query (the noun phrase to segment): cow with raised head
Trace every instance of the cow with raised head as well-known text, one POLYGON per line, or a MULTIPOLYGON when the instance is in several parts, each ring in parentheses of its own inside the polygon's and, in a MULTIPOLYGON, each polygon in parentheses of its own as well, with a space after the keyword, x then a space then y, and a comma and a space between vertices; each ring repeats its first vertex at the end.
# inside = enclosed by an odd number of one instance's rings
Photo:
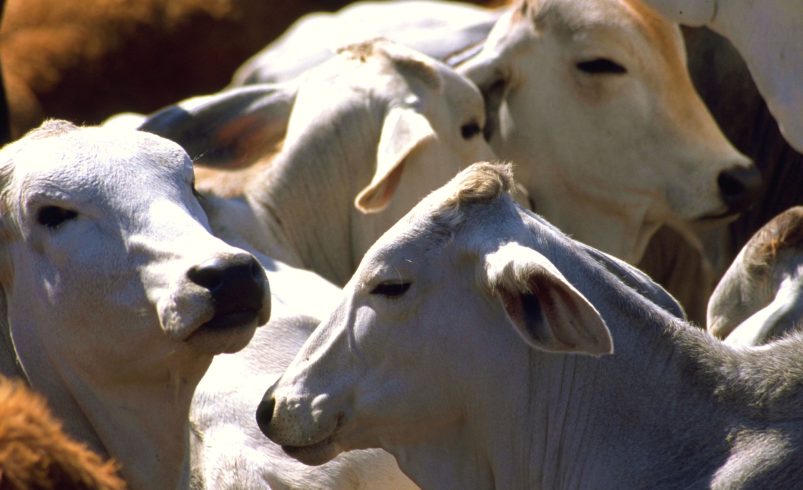
POLYGON ((192 160, 177 144, 148 133, 91 127, 80 128, 63 121, 50 121, 0 151, 0 284, 2 312, 0 363, 4 375, 23 378, 45 397, 68 433, 104 456, 113 456, 120 464, 122 476, 132 489, 185 487, 189 482, 189 406, 196 386, 216 354, 240 350, 250 341, 258 325, 267 322, 270 311, 269 286, 263 269, 252 255, 213 236, 193 188, 192 160))

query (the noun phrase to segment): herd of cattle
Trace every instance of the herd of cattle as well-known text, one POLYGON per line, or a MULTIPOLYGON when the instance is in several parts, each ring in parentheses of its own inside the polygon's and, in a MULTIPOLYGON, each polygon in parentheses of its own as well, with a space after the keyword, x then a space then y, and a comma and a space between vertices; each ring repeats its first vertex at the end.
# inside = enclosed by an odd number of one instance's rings
MULTIPOLYGON (((0 332, 0 374, 27 382, 0 382, 0 484, 15 488, 527 489, 532 488, 791 488, 803 485, 803 334, 803 206, 792 207, 760 227, 732 262, 727 225, 762 201, 762 167, 731 144, 708 108, 725 107, 700 98, 680 27, 639 0, 524 0, 497 9, 437 0, 357 3, 334 14, 312 14, 237 69, 226 90, 181 100, 148 115, 122 113, 96 126, 51 119, 0 150, 0 283, 3 314, 0 332)), ((710 54, 711 45, 687 32, 688 44, 710 54)), ((801 190, 792 187, 792 201, 801 204, 801 190)), ((790 161, 802 157, 786 146, 790 161)))

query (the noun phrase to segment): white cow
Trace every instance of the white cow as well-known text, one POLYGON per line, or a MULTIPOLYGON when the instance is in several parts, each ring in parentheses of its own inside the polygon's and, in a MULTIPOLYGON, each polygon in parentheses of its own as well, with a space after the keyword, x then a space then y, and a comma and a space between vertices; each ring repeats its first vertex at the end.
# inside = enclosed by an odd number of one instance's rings
POLYGON ((291 455, 308 464, 321 464, 344 450, 382 446, 395 455, 403 471, 423 488, 789 488, 801 482, 803 382, 802 336, 774 344, 768 352, 736 351, 670 315, 604 269, 590 251, 537 216, 517 206, 503 190, 511 185, 510 168, 477 163, 420 203, 371 248, 346 289, 340 304, 312 335, 277 383, 267 391, 256 416, 264 432, 291 455))
POLYGON ((755 233, 743 248, 721 279, 709 300, 707 326, 709 332, 733 345, 759 345, 803 327, 803 206, 796 206, 776 216, 755 233))
POLYGON ((68 432, 102 454, 114 457, 121 465, 122 475, 132 489, 187 487, 189 482, 188 415, 193 390, 216 353, 239 351, 252 337, 258 324, 266 323, 271 309, 266 275, 253 256, 211 235, 205 216, 192 190, 193 162, 177 144, 151 134, 102 128, 78 128, 64 121, 50 121, 0 151, 0 226, 2 230, 0 281, 3 302, 2 357, 3 375, 23 377, 46 398, 68 432))
POLYGON ((691 84, 680 30, 635 0, 534 0, 518 2, 498 20, 480 52, 457 68, 475 82, 484 93, 489 113, 485 133, 498 157, 517 162, 516 176, 529 192, 537 211, 572 236, 635 264, 642 258, 646 245, 659 226, 668 223, 696 241, 687 224, 720 224, 731 220, 757 197, 761 177, 748 159, 736 151, 723 135, 691 84))
POLYGON ((273 83, 291 80, 307 70, 334 56, 340 47, 379 37, 386 38, 441 60, 460 55, 464 50, 482 42, 500 14, 502 9, 490 9, 461 2, 424 0, 360 1, 348 5, 336 12, 315 12, 304 15, 287 29, 285 33, 241 65, 232 77, 232 87, 258 83, 273 83))
POLYGON ((670 19, 694 26, 706 25, 730 40, 742 55, 758 88, 778 122, 782 132, 789 143, 799 151, 803 152, 803 45, 803 8, 798 0, 643 0, 670 19))
POLYGON ((248 182, 243 200, 221 203, 222 210, 210 212, 229 228, 248 235, 248 242, 258 250, 286 263, 311 269, 338 284, 344 284, 371 243, 428 192, 450 179, 457 171, 478 160, 492 158, 492 152, 480 134, 484 123, 484 107, 481 95, 473 84, 441 63, 390 41, 374 40, 342 49, 337 57, 311 71, 285 91, 274 86, 247 87, 173 106, 151 117, 141 128, 174 139, 210 164, 251 159, 248 155, 262 155, 280 131, 275 128, 293 93, 292 106, 281 150, 266 167, 248 182), (262 89, 265 100, 254 94, 262 89))

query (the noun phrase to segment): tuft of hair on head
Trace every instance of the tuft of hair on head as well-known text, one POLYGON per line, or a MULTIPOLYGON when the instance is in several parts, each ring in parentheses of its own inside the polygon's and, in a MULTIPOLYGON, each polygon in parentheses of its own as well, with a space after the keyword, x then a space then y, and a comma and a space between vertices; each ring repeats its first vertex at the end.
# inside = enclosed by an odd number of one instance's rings
POLYGON ((478 162, 473 164, 459 173, 445 186, 439 191, 434 193, 435 199, 439 199, 438 203, 432 214, 433 219, 445 226, 450 227, 457 226, 465 217, 463 212, 468 205, 493 201, 504 194, 509 194, 514 187, 512 165, 505 163, 478 162))
POLYGON ((42 396, 36 393, 20 381, 0 377, 0 488, 18 490, 35 488, 48 489, 122 490, 127 487, 117 474, 118 466, 112 461, 106 461, 82 444, 74 440, 64 433, 61 424, 52 414, 42 396))
POLYGON ((363 62, 374 54, 374 46, 385 38, 379 38, 374 38, 346 45, 342 46, 336 50, 336 54, 345 56, 348 59, 352 59, 359 60, 363 62))
POLYGON ((57 119, 47 119, 38 127, 33 129, 24 136, 36 139, 62 135, 78 129, 78 126, 69 121, 57 119))
POLYGON ((420 54, 409 48, 403 47, 395 42, 382 37, 378 37, 364 41, 344 46, 338 49, 337 53, 345 56, 349 59, 357 59, 364 63, 370 57, 382 57, 388 61, 404 76, 413 77, 421 81, 433 90, 440 91, 443 85, 443 79, 436 69, 424 60, 420 54))
POLYGON ((444 204, 451 206, 478 202, 489 201, 497 198, 504 193, 509 193, 514 185, 512 166, 506 163, 477 162, 459 173, 452 182, 453 194, 444 204))

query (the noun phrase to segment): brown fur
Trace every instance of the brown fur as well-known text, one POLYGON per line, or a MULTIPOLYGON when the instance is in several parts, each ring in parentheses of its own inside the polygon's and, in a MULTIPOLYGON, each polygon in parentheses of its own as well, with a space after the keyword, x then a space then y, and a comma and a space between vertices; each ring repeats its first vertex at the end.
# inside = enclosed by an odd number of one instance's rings
POLYGON ((43 398, 19 381, 0 378, 0 490, 18 490, 39 489, 43 490, 86 489, 116 490, 125 488, 125 484, 117 475, 117 466, 114 462, 106 461, 83 445, 73 440, 63 432, 61 425, 52 415, 43 398))
POLYGON ((346 4, 345 0, 151 0, 89 0, 78 2, 66 2, 59 0, 8 0, 6 6, 0 36, 0 54, 10 107, 13 134, 18 137, 47 117, 58 117, 81 123, 98 123, 112 114, 127 111, 147 113, 180 99, 221 89, 226 85, 237 66, 279 34, 300 15, 309 11, 338 7, 346 4))
POLYGON ((774 263, 778 254, 785 250, 792 249, 800 250, 803 245, 803 206, 796 206, 777 216, 760 229, 748 245, 747 254, 748 252, 747 263, 754 267, 765 268, 769 264, 774 263))
MULTIPOLYGON (((150 113, 161 107, 190 96, 217 91, 228 84, 235 69, 277 36, 302 14, 317 10, 332 10, 350 3, 346 0, 91 0, 74 1, 54 0, 7 0, 0 34, 0 57, 10 110, 12 135, 17 138, 49 116, 93 125, 119 112, 150 113)), ((478 0, 474 3, 496 4, 499 0, 478 0)))

